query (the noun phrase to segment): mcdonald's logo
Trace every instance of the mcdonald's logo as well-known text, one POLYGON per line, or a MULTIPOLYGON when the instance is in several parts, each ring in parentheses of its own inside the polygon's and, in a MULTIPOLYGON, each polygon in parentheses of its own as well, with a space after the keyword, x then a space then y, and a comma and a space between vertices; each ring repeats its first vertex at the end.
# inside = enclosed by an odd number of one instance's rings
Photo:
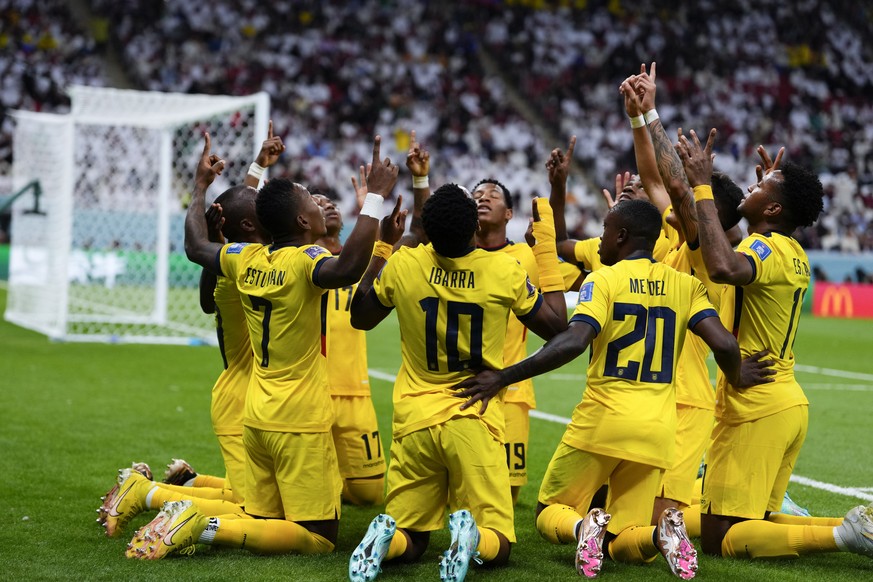
POLYGON ((821 300, 820 309, 820 315, 824 317, 843 317, 852 318, 854 311, 854 307, 852 295, 849 289, 841 285, 828 285, 824 290, 821 300))

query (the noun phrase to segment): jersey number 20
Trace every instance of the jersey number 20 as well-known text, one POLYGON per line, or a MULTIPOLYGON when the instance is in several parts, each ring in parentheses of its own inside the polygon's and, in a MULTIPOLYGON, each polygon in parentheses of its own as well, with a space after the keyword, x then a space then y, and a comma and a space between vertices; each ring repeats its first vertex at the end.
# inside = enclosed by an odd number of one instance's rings
POLYGON ((613 320, 624 321, 629 315, 635 318, 634 327, 631 331, 609 343, 607 349, 603 375, 607 376, 650 383, 668 383, 672 381, 673 373, 676 315, 674 310, 668 307, 656 306, 649 308, 639 304, 616 302, 613 307, 613 320), (630 360, 623 367, 618 365, 619 355, 622 350, 635 344, 644 339, 644 353, 641 370, 641 362, 630 360), (653 362, 658 345, 662 348, 658 371, 653 371, 653 362), (663 325, 657 324, 660 319, 663 325))

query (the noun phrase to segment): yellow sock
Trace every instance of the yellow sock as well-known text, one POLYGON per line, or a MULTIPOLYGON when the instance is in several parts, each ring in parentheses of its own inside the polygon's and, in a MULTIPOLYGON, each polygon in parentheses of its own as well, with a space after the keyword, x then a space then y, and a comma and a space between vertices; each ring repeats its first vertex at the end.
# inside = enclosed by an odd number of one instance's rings
POLYGON ((697 478, 695 481, 694 488, 693 488, 691 504, 694 505, 699 505, 701 502, 702 492, 703 478, 697 478))
POLYGON ((682 510, 687 533, 689 537, 700 537, 701 533, 701 515, 700 510, 701 508, 699 504, 695 504, 684 508, 682 510))
POLYGON ((477 548, 480 559, 486 562, 490 561, 497 557, 500 549, 500 538, 496 532, 487 528, 477 527, 479 534, 479 542, 477 548))
POLYGON ((220 489, 225 488, 226 484, 225 478, 209 475, 198 474, 194 479, 192 485, 194 487, 208 487, 220 489))
MULTIPOLYGON (((243 513, 243 509, 239 505, 223 500, 206 499, 164 488, 155 485, 149 492, 146 497, 145 502, 146 506, 151 509, 160 509, 166 501, 174 501, 189 500, 193 502, 201 513, 207 516, 217 516, 221 515, 243 513)), ((190 487, 184 487, 184 489, 195 489, 190 487)))
POLYGON ((797 516, 779 513, 771 513, 766 520, 774 523, 788 525, 810 525, 835 527, 841 525, 843 521, 843 518, 802 516, 797 516))
POLYGON ((353 479, 345 479, 343 484, 342 499, 356 506, 368 506, 381 504, 384 500, 384 477, 377 478, 353 479))
POLYGON ((246 549, 259 554, 277 554, 294 552, 304 554, 320 554, 332 552, 335 545, 323 537, 308 530, 295 522, 277 519, 240 519, 226 515, 218 518, 219 524, 212 544, 246 549))
POLYGON ((834 551, 838 551, 833 532, 833 526, 785 525, 763 520, 749 520, 732 525, 722 542, 722 552, 724 556, 748 558, 773 558, 796 557, 803 554, 834 551))
POLYGON ((567 544, 576 542, 576 532, 577 524, 584 518, 575 509, 569 506, 558 504, 554 504, 546 507, 538 516, 536 522, 537 529, 544 538, 554 544, 567 544))
POLYGON ((614 539, 609 544, 609 554, 615 561, 631 563, 644 563, 653 561, 660 552, 653 540, 654 526, 633 526, 625 529, 614 539))
POLYGON ((235 503, 238 503, 233 494, 232 490, 228 489, 217 489, 212 487, 188 486, 180 486, 161 483, 154 483, 158 487, 179 493, 202 499, 218 499, 235 503))
POLYGON ((385 559, 390 560, 395 559, 403 555, 407 550, 409 543, 409 539, 405 533, 398 528, 392 538, 385 559))

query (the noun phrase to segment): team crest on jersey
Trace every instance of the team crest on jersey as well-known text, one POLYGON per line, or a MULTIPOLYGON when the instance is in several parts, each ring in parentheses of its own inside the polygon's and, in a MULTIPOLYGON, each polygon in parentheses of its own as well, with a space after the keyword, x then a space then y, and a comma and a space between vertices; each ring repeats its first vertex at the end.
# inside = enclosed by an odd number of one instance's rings
POLYGON ((227 246, 226 254, 240 254, 243 249, 249 243, 234 243, 227 246))
POLYGON ((772 252, 769 246, 767 246, 764 242, 760 240, 756 240, 749 246, 758 256, 761 261, 765 260, 772 252))
POLYGON ((588 302, 592 301, 594 286, 594 282, 590 281, 583 284, 580 289, 577 303, 588 302))
POLYGON ((537 291, 536 287, 533 285, 529 278, 530 277, 526 277, 526 284, 528 295, 528 297, 531 297, 535 295, 537 291))
POLYGON ((312 259, 314 259, 323 254, 329 254, 327 250, 317 245, 313 245, 305 249, 305 253, 312 259))

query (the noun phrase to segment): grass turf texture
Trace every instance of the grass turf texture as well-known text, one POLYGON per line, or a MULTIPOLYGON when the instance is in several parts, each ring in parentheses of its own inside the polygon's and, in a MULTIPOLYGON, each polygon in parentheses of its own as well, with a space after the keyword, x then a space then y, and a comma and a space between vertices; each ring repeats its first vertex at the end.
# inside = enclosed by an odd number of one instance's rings
MULTIPOLYGON (((150 520, 154 512, 138 517, 118 539, 107 539, 95 519, 100 496, 109 488, 118 468, 140 460, 150 463, 157 477, 171 457, 183 457, 202 473, 220 473, 222 463, 209 421, 209 391, 222 363, 216 348, 198 347, 53 343, 41 336, 0 321, 3 388, 0 392, 0 470, 3 505, 0 511, 0 561, 4 579, 264 580, 281 578, 311 581, 347 580, 347 561, 372 517, 382 509, 344 506, 337 552, 322 556, 257 556, 245 551, 200 546, 192 557, 175 556, 159 562, 127 560, 122 554, 135 528, 150 520)), ((869 412, 873 406, 873 381, 798 373, 811 403, 810 431, 796 469, 796 474, 846 487, 873 487, 873 446, 869 438, 869 412), (855 390, 836 389, 839 384, 855 385, 855 390)), ((560 424, 532 418, 528 462, 530 482, 523 490, 516 514, 517 543, 509 567, 493 570, 473 567, 467 580, 524 581, 578 579, 573 569, 573 546, 551 546, 538 535, 532 522, 538 484, 564 428, 560 424)), ((699 580, 873 580, 873 560, 856 555, 826 554, 788 560, 750 562, 701 557, 699 580)), ((801 364, 872 374, 873 322, 803 317, 795 351, 801 364)), ((556 373, 536 380, 539 410, 567 417, 581 395, 582 382, 566 376, 584 374, 585 356, 556 373)), ((380 580, 438 579, 438 555, 449 545, 447 530, 433 533, 430 548, 418 565, 387 564, 380 580)), ((369 367, 392 375, 400 364, 397 324, 392 317, 371 333, 369 367)), ((842 515, 860 500, 792 483, 789 490, 796 501, 818 515, 842 515)), ((606 580, 673 580, 663 559, 651 565, 631 566, 607 562, 599 578, 606 580)), ((391 383, 373 378, 373 392, 386 447, 390 440, 391 383)), ((5 291, 0 290, 0 308, 5 307, 5 291)))

